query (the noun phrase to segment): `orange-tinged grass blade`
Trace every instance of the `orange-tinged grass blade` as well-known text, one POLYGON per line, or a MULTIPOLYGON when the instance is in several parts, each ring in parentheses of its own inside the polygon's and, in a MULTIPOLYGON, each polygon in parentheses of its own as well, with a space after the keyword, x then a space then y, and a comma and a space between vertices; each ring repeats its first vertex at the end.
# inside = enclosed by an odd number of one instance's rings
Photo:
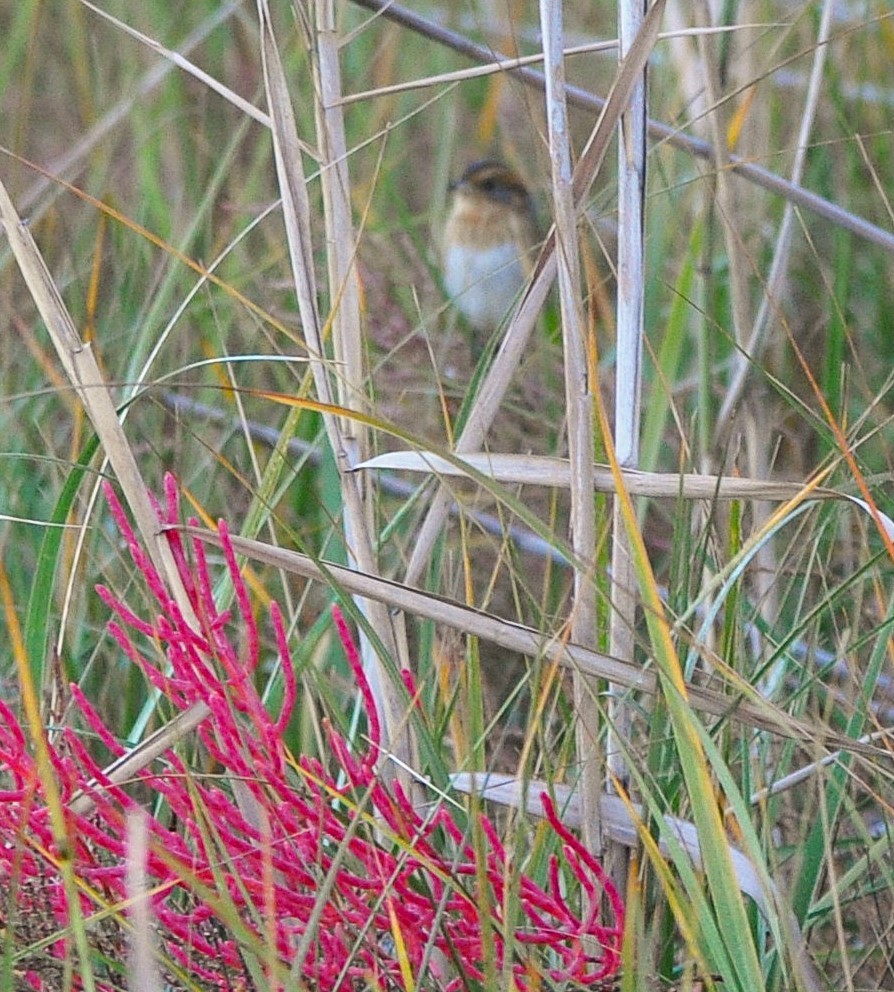
POLYGON ((84 987, 89 992, 94 990, 92 970, 72 857, 71 845, 61 795, 50 758, 49 746, 41 718, 40 706, 7 572, 4 563, 0 558, 0 595, 10 644, 18 673, 22 700, 33 745, 38 773, 44 792, 58 854, 58 862, 63 881, 70 918, 70 927, 79 956, 84 987))
MULTIPOLYGON (((656 874, 684 943, 703 974, 710 974, 711 970, 700 948, 695 921, 683 902, 680 883, 674 876, 654 837, 633 808, 628 795, 620 783, 616 783, 618 794, 628 808, 647 857, 656 874)), ((634 854, 631 860, 631 869, 628 875, 628 888, 625 902, 628 914, 628 927, 634 922, 636 913, 642 909, 642 898, 637 867, 638 857, 634 854)), ((623 976, 630 975, 631 981, 629 986, 622 981, 622 992, 627 988, 636 989, 634 970, 635 958, 637 948, 627 946, 633 942, 625 932, 623 976)))
POLYGON ((84 202, 92 206, 103 215, 135 233, 180 262, 186 267, 223 291, 229 296, 297 345, 307 350, 306 342, 270 313, 223 279, 151 231, 108 204, 63 179, 48 172, 35 163, 5 148, 0 147, 0 152, 54 183, 84 202))
POLYGON ((820 406, 827 423, 833 433, 839 448, 865 502, 888 555, 894 563, 894 540, 883 523, 880 513, 845 435, 844 430, 831 409, 810 368, 809 363, 789 330, 788 338, 801 368, 820 406))
POLYGON ((387 904, 392 936, 395 943, 395 956, 397 957, 406 992, 415 992, 415 980, 407 953, 405 940, 393 905, 393 901, 389 896, 387 904))
MULTIPOLYGON (((86 342, 94 341, 96 327, 95 323, 101 282, 102 262, 106 228, 106 217, 105 213, 99 213, 91 270, 86 297, 85 309, 86 313, 83 337, 86 342)), ((105 374, 105 368, 101 369, 105 374)))
POLYGON ((762 988, 763 980, 754 942, 742 936, 749 934, 749 923, 741 893, 729 885, 734 869, 720 814, 715 801, 709 762, 695 723, 697 718, 688 701, 688 691, 642 534, 615 453, 611 430, 601 395, 597 390, 594 397, 595 412, 616 486, 616 495, 627 537, 634 570, 636 574, 657 671, 670 718, 684 780, 692 804, 694 821, 699 831, 704 866, 715 912, 724 922, 722 951, 729 957, 739 988, 762 988))
POLYGON ((730 150, 735 150, 740 136, 749 114, 758 88, 753 86, 747 89, 741 102, 732 117, 727 129, 727 145, 730 150))
MULTIPOLYGON (((242 569, 242 575, 246 583, 261 603, 269 607, 272 598, 255 571, 250 565, 244 565, 242 569)), ((217 533, 218 529, 216 523, 208 513, 198 499, 188 487, 181 485, 180 490, 183 495, 209 530, 217 533)))

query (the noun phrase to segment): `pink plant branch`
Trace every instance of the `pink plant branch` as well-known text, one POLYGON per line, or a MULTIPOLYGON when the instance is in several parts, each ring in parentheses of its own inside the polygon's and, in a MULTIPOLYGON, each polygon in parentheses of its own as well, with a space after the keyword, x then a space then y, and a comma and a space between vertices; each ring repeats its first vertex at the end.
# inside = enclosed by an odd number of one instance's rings
MULTIPOLYGON (((336 607, 333 620, 366 710, 368 746, 355 748, 328 724, 331 767, 312 756, 291 757, 282 738, 299 696, 281 612, 274 603, 268 613, 285 686, 279 714, 268 714, 253 682, 263 654, 261 636, 224 522, 219 525, 225 567, 235 590, 233 611, 216 608, 210 566, 200 541, 186 547, 175 529, 167 537, 201 630, 191 630, 139 543, 110 486, 105 490, 114 518, 156 604, 156 618, 140 617, 104 586, 97 591, 114 616, 108 631, 125 655, 177 710, 203 700, 211 714, 197 729, 200 742, 225 774, 206 782, 170 751, 126 788, 110 782, 78 733, 68 727, 52 754, 53 764, 65 801, 86 790, 94 803, 90 815, 70 815, 72 856, 83 885, 82 910, 88 915, 126 900, 126 813, 154 796, 146 868, 159 944, 166 959, 208 990, 247 987, 244 955, 271 938, 282 977, 296 970, 313 990, 350 992, 357 983, 405 990, 407 964, 415 986, 455 992, 485 978, 485 948, 492 945, 500 970, 508 960, 520 992, 533 992, 544 982, 589 984, 611 975, 619 968, 624 906, 600 865, 561 822, 549 797, 543 796, 545 815, 560 843, 543 884, 521 874, 511 944, 505 943, 504 896, 513 865, 491 821, 480 817, 482 842, 474 846, 444 805, 424 820, 396 782, 386 786, 374 774, 381 733, 371 692, 348 626, 336 607), (223 779, 237 777, 253 796, 264 830, 247 820, 223 779), (300 944, 322 908, 304 960, 295 962, 300 944), (479 897, 480 859, 490 894, 479 897), (233 930, 220 906, 237 915, 241 926, 233 930), (318 906, 324 881, 328 883, 325 905, 318 906), (610 909, 606 920, 598 912, 604 902, 610 909)), ((14 877, 29 881, 20 887, 19 928, 27 932, 26 914, 43 910, 46 926, 31 935, 34 941, 67 925, 68 916, 41 782, 15 713, 0 700, 0 892, 14 877)), ((83 725, 115 757, 124 751, 81 690, 71 687, 83 725)), ((62 938, 51 942, 49 957, 27 971, 30 989, 53 989, 56 974, 45 964, 68 953, 62 938)), ((169 476, 157 514, 166 526, 180 521, 177 488, 169 476)), ((417 695, 410 672, 401 674, 412 697, 417 695)), ((111 979, 102 989, 119 988, 111 979)))

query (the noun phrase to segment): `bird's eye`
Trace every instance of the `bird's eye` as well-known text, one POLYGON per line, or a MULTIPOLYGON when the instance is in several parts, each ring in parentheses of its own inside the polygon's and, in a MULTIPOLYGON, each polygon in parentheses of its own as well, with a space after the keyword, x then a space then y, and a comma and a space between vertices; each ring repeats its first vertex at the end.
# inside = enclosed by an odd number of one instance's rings
POLYGON ((497 181, 491 177, 481 180, 481 188, 486 192, 490 193, 499 187, 498 186, 497 181))

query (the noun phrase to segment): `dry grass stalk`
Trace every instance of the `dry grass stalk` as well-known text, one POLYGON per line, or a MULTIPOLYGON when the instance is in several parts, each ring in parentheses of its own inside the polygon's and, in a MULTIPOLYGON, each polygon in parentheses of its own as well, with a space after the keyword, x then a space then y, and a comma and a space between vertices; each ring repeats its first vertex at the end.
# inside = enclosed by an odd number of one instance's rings
MULTIPOLYGON (((359 305, 357 297, 343 132, 338 113, 325 105, 326 95, 334 99, 338 95, 337 60, 333 61, 331 27, 321 33, 324 54, 321 62, 317 100, 324 103, 318 115, 321 163, 323 167, 330 288, 333 311, 331 324, 335 340, 335 374, 325 354, 325 332, 317 307, 317 292, 311 236, 311 214, 295 120, 267 3, 258 1, 265 83, 270 108, 277 174, 283 202, 283 213, 302 325, 311 349, 311 366, 318 399, 333 408, 341 398, 353 406, 362 393, 364 377, 361 360, 359 305)), ((376 566, 368 515, 357 477, 350 472, 365 444, 353 436, 354 422, 327 411, 322 416, 339 472, 343 501, 345 541, 350 556, 362 571, 373 574, 376 566)), ((409 759, 409 749, 404 734, 404 706, 381 661, 364 638, 365 667, 381 711, 386 740, 401 762, 409 759)), ((376 603, 360 603, 381 643, 394 659, 399 658, 398 643, 387 612, 376 603)), ((331 25, 332 9, 319 11, 322 24, 331 25)))
MULTIPOLYGON (((573 196, 569 126, 565 95, 563 14, 561 5, 542 0, 539 9, 545 57, 547 130, 552 172, 552 204, 555 227, 557 272, 562 332, 565 394, 571 486, 571 542, 575 558, 573 599, 570 604, 570 632, 577 643, 590 644, 597 643, 598 629, 591 557, 596 546, 595 504, 593 498, 593 395, 599 386, 591 377, 594 371, 582 309, 582 291, 576 208, 573 196)), ((599 736, 601 722, 597 701, 600 686, 581 672, 573 673, 578 766, 584 842, 592 852, 603 851, 598 803, 603 787, 604 772, 599 736)))
MULTIPOLYGON (((526 352, 530 338, 556 273, 555 238, 552 233, 546 241, 530 284, 510 322, 455 447, 459 455, 479 450, 504 398, 516 369, 526 352)), ((572 192, 577 211, 581 209, 608 151, 617 122, 629 102, 630 96, 654 46, 660 17, 652 16, 636 39, 612 86, 608 98, 600 104, 601 111, 573 173, 572 192)), ((407 584, 416 584, 449 512, 450 496, 439 490, 417 536, 411 560, 405 574, 407 584)))
POLYGON ((104 453, 118 480, 152 560, 159 572, 164 575, 185 617, 193 617, 192 609, 165 541, 159 537, 156 517, 133 451, 120 423, 110 388, 98 366, 91 347, 83 342, 27 225, 21 221, 5 186, 0 181, 0 218, 19 267, 37 309, 46 326, 61 363, 101 442, 104 453))
MULTIPOLYGON (((646 125, 648 116, 645 68, 634 86, 630 104, 620 122, 618 150, 618 282, 616 307, 617 351, 615 378, 614 444, 619 467, 636 469, 639 460, 642 402, 643 317, 645 304, 645 207, 647 136, 646 125)), ((613 503, 610 598, 612 606, 609 622, 609 652, 632 662, 635 656, 635 628, 638 597, 630 546, 619 502, 613 503)), ((623 743, 631 737, 632 716, 618 688, 610 685, 607 746, 607 791, 614 791, 614 782, 629 782, 623 743)), ((619 5, 619 59, 625 59, 634 40, 642 28, 645 8, 641 0, 624 0, 619 5)), ((626 888, 627 854, 617 843, 610 852, 610 864, 616 883, 626 888)), ((653 17, 666 6, 661 2, 652 11, 653 17)), ((603 442, 610 446, 612 439, 607 438, 603 442)))
MULTIPOLYGON (((384 603, 390 607, 462 632, 532 659, 542 659, 649 694, 657 692, 655 672, 564 639, 412 587, 331 563, 318 561, 306 555, 233 534, 229 540, 238 554, 289 573, 328 583, 344 593, 384 603)), ((821 726, 795 718, 764 698, 757 688, 713 656, 708 658, 716 675, 726 681, 727 691, 718 691, 694 684, 687 688, 688 702, 697 710, 799 741, 811 748, 838 748, 848 753, 877 759, 883 752, 821 726)), ((187 526, 183 531, 217 547, 221 540, 214 532, 187 526)))

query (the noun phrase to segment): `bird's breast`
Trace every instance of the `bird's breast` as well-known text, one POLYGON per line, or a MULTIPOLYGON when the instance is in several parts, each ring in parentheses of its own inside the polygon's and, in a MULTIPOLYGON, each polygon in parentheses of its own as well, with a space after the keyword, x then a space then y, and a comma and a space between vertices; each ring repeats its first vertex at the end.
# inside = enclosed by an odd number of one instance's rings
POLYGON ((517 244, 512 240, 484 248, 454 245, 447 247, 444 257, 444 275, 445 287, 453 302, 473 327, 481 331, 495 328, 505 317, 524 285, 526 277, 517 244))

